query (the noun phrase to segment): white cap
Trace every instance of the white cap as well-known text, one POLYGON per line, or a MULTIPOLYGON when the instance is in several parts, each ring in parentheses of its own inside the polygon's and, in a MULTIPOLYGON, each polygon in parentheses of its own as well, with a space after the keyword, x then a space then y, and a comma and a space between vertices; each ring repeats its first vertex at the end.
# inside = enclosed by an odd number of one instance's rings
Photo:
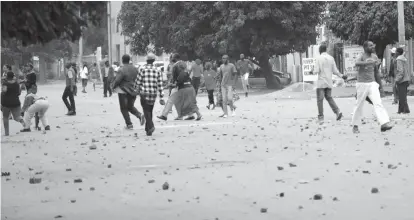
POLYGON ((396 52, 396 48, 395 47, 390 50, 391 52, 391 53, 395 54, 396 52))
POLYGON ((156 58, 155 54, 151 53, 149 53, 146 58, 147 62, 149 60, 155 60, 156 58))

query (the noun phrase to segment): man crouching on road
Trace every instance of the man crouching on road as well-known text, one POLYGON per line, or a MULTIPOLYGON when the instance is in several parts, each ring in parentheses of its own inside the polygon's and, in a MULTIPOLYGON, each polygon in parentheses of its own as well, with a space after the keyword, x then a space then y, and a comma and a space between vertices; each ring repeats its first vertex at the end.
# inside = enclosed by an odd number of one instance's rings
MULTIPOLYGON (((36 91, 32 93, 28 94, 25 98, 24 104, 22 108, 22 112, 24 112, 24 120, 25 124, 24 129, 21 130, 21 132, 29 132, 31 131, 30 127, 31 123, 31 121, 36 113, 38 113, 38 116, 43 125, 45 130, 50 130, 50 125, 49 127, 48 121, 46 117, 46 113, 49 107, 49 103, 47 99, 43 97, 40 97, 36 95, 36 91)), ((38 126, 36 123, 36 128, 38 128, 38 126)))

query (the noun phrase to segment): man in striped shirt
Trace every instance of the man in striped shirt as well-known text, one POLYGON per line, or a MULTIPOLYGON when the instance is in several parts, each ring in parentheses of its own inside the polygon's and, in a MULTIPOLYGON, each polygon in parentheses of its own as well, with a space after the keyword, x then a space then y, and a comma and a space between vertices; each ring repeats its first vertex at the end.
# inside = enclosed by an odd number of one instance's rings
POLYGON ((147 63, 139 68, 139 73, 136 80, 136 84, 138 87, 138 92, 140 95, 141 104, 143 109, 145 118, 146 120, 145 129, 147 136, 151 136, 155 129, 153 121, 153 110, 157 95, 158 91, 160 98, 160 104, 163 105, 165 104, 163 97, 164 96, 162 83, 162 74, 153 64, 155 60, 155 55, 151 53, 147 55, 147 63))

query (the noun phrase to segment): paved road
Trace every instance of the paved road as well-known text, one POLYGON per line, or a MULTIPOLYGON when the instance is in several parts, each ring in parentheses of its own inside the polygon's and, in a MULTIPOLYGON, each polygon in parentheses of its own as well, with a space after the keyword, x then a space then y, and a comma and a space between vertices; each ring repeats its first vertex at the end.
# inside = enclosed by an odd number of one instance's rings
MULTIPOLYGON (((179 121, 156 122, 156 130, 153 137, 146 137, 142 127, 127 132, 117 105, 117 97, 102 99, 101 90, 76 97, 78 113, 76 117, 64 116, 65 110, 60 98, 62 92, 61 85, 39 87, 40 95, 47 95, 52 105, 48 116, 53 130, 45 134, 38 132, 16 134, 19 128, 17 123, 11 122, 11 137, 2 137, 2 171, 11 173, 10 177, 2 177, 2 219, 81 219, 163 220, 167 219, 188 220, 231 220, 271 219, 290 220, 308 219, 347 220, 351 219, 382 220, 396 219, 411 220, 414 215, 414 190, 412 186, 414 181, 413 116, 402 116, 395 114, 396 110, 388 97, 384 102, 397 126, 388 133, 379 133, 379 127, 373 120, 372 107, 367 105, 365 112, 369 122, 361 128, 361 133, 357 136, 353 135, 349 124, 351 111, 355 100, 351 98, 336 100, 346 117, 340 122, 334 121, 334 116, 325 102, 327 123, 321 126, 315 123, 316 104, 314 99, 277 99, 278 93, 251 96, 238 102, 238 116, 222 120, 218 118, 220 110, 208 111, 204 106, 207 102, 205 95, 198 98, 205 120, 198 122, 179 121), (40 178, 42 183, 30 184, 30 178, 40 178), (321 200, 313 200, 315 194, 323 195, 321 200), (164 182, 169 183, 169 189, 163 190, 164 182), (379 193, 371 193, 372 188, 377 188, 379 193), (97 150, 89 150, 94 145, 97 150), (83 182, 75 183, 78 178, 83 182)), ((157 105, 154 111, 159 114, 162 106, 157 105)), ((410 108, 414 109, 414 99, 410 98, 410 108)))

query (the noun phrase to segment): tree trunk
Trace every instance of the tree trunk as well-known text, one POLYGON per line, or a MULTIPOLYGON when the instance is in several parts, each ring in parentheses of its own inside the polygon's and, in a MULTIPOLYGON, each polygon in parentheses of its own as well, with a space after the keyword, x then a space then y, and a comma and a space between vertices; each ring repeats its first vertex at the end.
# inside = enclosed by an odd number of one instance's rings
POLYGON ((273 75, 272 73, 272 69, 268 60, 266 57, 263 57, 258 59, 259 63, 256 65, 259 65, 266 81, 266 87, 269 89, 277 89, 277 90, 282 88, 281 84, 278 78, 273 75))

